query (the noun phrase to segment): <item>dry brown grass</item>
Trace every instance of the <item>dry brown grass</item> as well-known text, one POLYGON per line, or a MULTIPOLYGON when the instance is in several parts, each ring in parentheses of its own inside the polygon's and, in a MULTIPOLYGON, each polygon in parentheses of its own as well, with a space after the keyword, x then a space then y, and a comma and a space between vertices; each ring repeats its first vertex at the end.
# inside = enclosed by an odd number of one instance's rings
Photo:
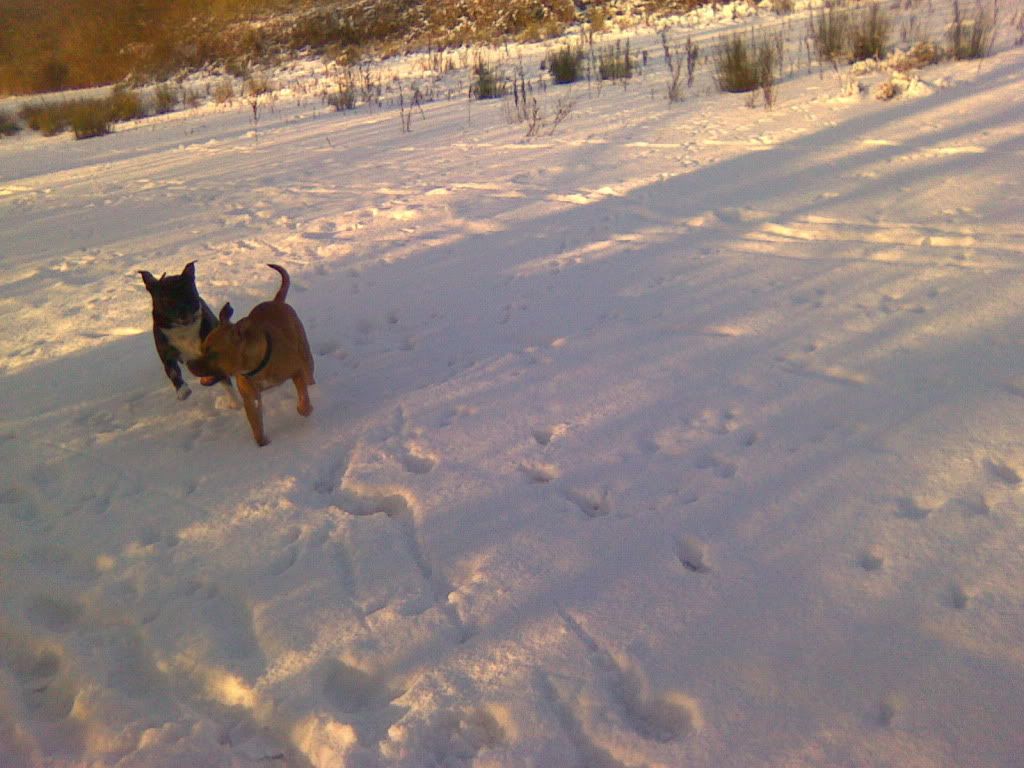
MULTIPOLYGON (((570 22, 585 21, 590 13, 615 10, 610 0, 592 0, 582 13, 571 0, 317 0, 52 0, 1 0, 0 5, 0 93, 34 93, 112 83, 131 77, 137 82, 165 79, 180 71, 218 63, 242 68, 267 61, 277 54, 306 49, 353 62, 367 51, 388 53, 508 39, 537 39, 560 34, 570 22)), ((651 12, 684 10, 700 4, 700 0, 647 0, 642 7, 651 12)))

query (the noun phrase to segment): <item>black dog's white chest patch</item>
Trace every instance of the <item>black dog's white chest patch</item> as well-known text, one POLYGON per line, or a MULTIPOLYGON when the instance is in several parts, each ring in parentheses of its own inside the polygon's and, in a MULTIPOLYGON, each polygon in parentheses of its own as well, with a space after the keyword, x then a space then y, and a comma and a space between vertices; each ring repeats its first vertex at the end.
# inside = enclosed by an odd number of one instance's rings
POLYGON ((191 323, 187 324, 161 328, 162 332, 168 341, 179 353, 185 361, 195 360, 201 357, 202 353, 201 345, 202 341, 200 333, 202 318, 202 311, 197 311, 191 323))

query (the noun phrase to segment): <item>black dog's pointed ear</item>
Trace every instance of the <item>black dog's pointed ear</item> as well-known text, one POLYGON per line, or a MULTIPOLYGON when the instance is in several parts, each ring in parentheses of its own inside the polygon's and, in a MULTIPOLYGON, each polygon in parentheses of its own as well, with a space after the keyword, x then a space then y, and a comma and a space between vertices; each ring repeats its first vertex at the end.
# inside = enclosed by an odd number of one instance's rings
POLYGON ((226 303, 220 311, 219 316, 219 322, 224 325, 228 324, 233 314, 233 309, 230 304, 231 303, 226 303))
POLYGON ((152 291, 159 281, 148 271, 143 270, 139 272, 141 276, 148 291, 152 292, 152 291))
POLYGON ((187 264, 183 270, 181 274, 186 277, 194 279, 195 275, 195 260, 187 264))

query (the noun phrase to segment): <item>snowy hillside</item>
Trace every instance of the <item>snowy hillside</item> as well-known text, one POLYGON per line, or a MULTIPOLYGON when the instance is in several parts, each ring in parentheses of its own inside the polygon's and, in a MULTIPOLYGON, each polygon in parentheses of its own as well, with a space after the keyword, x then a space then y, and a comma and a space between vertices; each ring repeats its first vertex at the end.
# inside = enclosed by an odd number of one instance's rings
MULTIPOLYGON (((680 103, 669 103, 659 31, 643 27, 622 33, 649 61, 630 81, 538 89, 543 124, 530 138, 508 100, 467 101, 467 69, 427 75, 422 57, 378 64, 389 85, 380 102, 334 113, 320 103, 324 65, 303 62, 274 74, 279 92, 257 115, 242 98, 119 126, 112 135, 86 141, 24 133, 0 142, 0 767, 79 768, 464 766, 566 768, 822 766, 1020 767, 1024 748, 1024 217, 1024 47, 1014 47, 1020 4, 999 8, 1004 25, 988 59, 942 62, 899 77, 904 91, 890 102, 871 95, 889 71, 807 64, 804 15, 694 18, 668 30, 675 45, 690 36, 709 51, 720 34, 763 24, 784 31, 788 59, 772 111, 716 89, 706 60, 680 103), (178 403, 153 349, 149 299, 137 271, 176 272, 196 259, 199 290, 215 310, 230 299, 239 317, 279 287, 268 261, 286 266, 317 363, 311 418, 298 417, 290 385, 265 395, 269 447, 257 448, 240 411, 218 409, 211 389, 178 403), (433 98, 410 112, 403 97, 432 83, 433 98)), ((918 3, 892 14, 940 39, 950 8, 918 3)), ((549 43, 487 53, 538 78, 549 43)))

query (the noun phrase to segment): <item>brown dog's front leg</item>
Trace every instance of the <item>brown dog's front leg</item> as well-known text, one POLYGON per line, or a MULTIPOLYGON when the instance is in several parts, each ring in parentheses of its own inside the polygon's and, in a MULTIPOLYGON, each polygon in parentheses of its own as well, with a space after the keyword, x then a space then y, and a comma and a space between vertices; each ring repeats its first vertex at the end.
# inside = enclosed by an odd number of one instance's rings
POLYGON ((293 381, 297 392, 298 399, 297 410, 300 415, 307 417, 312 413, 313 409, 309 396, 306 380, 303 374, 299 374, 293 377, 293 381))
POLYGON ((238 389, 243 401, 244 408, 256 443, 261 447, 267 445, 269 441, 264 433, 260 392, 243 375, 237 378, 238 389))

